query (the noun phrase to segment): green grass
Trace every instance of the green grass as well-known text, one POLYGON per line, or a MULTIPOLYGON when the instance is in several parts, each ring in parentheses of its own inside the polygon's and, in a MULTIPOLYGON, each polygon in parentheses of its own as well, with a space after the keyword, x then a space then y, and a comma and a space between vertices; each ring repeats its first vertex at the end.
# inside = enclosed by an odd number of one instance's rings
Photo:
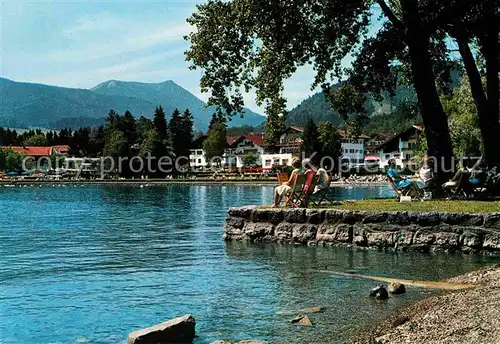
MULTIPOLYGON (((338 205, 328 206, 328 208, 346 210, 381 211, 405 211, 428 212, 432 211, 445 212, 483 213, 492 212, 500 212, 500 201, 478 201, 444 200, 434 200, 421 202, 417 201, 409 203, 401 203, 397 202, 393 199, 374 199, 372 200, 348 201, 341 201, 338 205)), ((320 208, 326 208, 323 204, 320 208)))

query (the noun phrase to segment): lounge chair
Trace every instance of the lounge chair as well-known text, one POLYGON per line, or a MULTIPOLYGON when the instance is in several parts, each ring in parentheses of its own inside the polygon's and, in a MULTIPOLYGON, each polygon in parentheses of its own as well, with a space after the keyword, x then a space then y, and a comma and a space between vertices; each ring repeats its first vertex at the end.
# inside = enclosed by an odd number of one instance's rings
POLYGON ((313 193, 318 180, 318 179, 315 172, 316 171, 310 170, 305 173, 306 179, 300 197, 300 205, 306 207, 308 206, 310 198, 313 193))
POLYGON ((475 196, 474 189, 472 185, 469 181, 470 176, 470 172, 462 171, 456 182, 456 184, 452 186, 447 186, 446 183, 443 186, 448 199, 453 200, 464 200, 473 199, 475 196))
POLYGON ((282 185, 283 183, 288 182, 289 177, 287 173, 285 172, 279 172, 281 173, 277 173, 278 185, 282 185))
POLYGON ((321 189, 318 191, 309 195, 309 201, 313 203, 313 205, 318 206, 320 206, 322 202, 326 202, 332 205, 338 204, 338 202, 333 200, 329 198, 329 194, 331 182, 330 183, 326 188, 321 189))
POLYGON ((285 205, 286 206, 292 206, 297 207, 301 205, 303 201, 304 187, 306 183, 306 174, 297 174, 294 179, 291 191, 289 193, 286 198, 285 205))
POLYGON ((404 188, 398 188, 391 177, 387 176, 387 180, 389 184, 389 186, 396 194, 396 199, 398 202, 402 195, 403 196, 409 196, 411 192, 412 191, 410 186, 408 186, 404 188))

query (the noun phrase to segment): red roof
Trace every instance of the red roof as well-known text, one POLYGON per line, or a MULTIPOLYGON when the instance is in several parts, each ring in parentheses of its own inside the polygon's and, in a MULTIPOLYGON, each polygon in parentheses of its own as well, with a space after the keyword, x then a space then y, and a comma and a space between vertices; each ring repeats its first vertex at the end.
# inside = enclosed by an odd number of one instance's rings
POLYGON ((52 146, 52 147, 58 155, 59 154, 64 153, 68 153, 70 150, 70 146, 66 145, 55 145, 57 146, 52 146))
POLYGON ((52 147, 48 146, 29 146, 25 147, 17 146, 11 146, 6 148, 9 149, 19 154, 36 157, 37 156, 50 156, 52 151, 52 147))
POLYGON ((246 138, 254 143, 254 144, 258 146, 263 147, 263 144, 264 140, 262 135, 244 135, 245 137, 246 138))
POLYGON ((227 136, 226 139, 226 141, 228 145, 232 145, 236 140, 240 138, 240 136, 227 136))

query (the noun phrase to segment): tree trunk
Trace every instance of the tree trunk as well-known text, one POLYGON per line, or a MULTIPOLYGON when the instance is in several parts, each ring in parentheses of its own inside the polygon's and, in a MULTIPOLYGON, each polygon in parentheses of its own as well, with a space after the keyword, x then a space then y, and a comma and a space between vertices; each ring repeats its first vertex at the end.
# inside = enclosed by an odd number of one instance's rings
MULTIPOLYGON (((457 38, 458 47, 468 76, 472 95, 477 109, 479 124, 484 146, 484 156, 485 160, 489 166, 495 166, 500 160, 500 151, 497 146, 498 144, 497 135, 499 135, 498 126, 498 109, 495 114, 494 103, 494 95, 491 103, 485 93, 483 87, 480 74, 473 55, 468 43, 466 39, 462 38, 457 38)), ((498 79, 495 72, 495 79, 498 79)))
POLYGON ((486 73, 487 83, 486 88, 488 103, 488 111, 478 118, 485 146, 485 154, 488 144, 489 155, 487 155, 487 162, 489 166, 500 165, 500 151, 497 144, 500 133, 500 103, 500 83, 499 79, 500 65, 499 61, 500 57, 499 29, 495 13, 497 11, 493 6, 486 14, 486 31, 484 35, 480 37, 481 52, 485 59, 486 63, 486 73))
POLYGON ((413 80, 425 129, 425 134, 430 156, 435 158, 435 164, 436 176, 438 180, 444 180, 448 178, 454 167, 452 164, 452 148, 447 117, 443 109, 438 93, 432 67, 432 62, 429 50, 429 36, 420 20, 416 0, 401 0, 403 12, 404 21, 406 25, 406 38, 409 50, 413 80))

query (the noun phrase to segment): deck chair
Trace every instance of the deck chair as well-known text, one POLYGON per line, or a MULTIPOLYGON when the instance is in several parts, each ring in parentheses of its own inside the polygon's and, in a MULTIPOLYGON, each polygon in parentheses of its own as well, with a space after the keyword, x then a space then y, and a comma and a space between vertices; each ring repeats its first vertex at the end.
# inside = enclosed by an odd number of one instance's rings
POLYGON ((297 207, 301 205, 304 188, 304 186, 306 182, 306 175, 304 174, 297 174, 294 179, 293 182, 292 188, 288 195, 286 196, 285 205, 286 206, 293 206, 297 207))
POLYGON ((469 181, 470 173, 468 172, 462 172, 459 177, 457 181, 455 186, 447 187, 443 186, 444 189, 447 195, 447 198, 451 200, 466 200, 471 199, 475 197, 474 193, 474 189, 469 181))
POLYGON ((331 181, 328 187, 322 189, 315 193, 313 192, 309 197, 310 202, 311 202, 316 206, 320 206, 322 202, 326 202, 332 205, 338 204, 338 202, 333 200, 329 197, 329 193, 330 189, 331 181))
POLYGON ((283 183, 288 182, 289 177, 287 173, 285 172, 279 172, 281 173, 277 173, 278 185, 282 185, 283 183))
MULTIPOLYGON (((386 176, 390 187, 396 194, 396 200, 399 201, 402 195, 403 196, 411 196, 412 190, 411 186, 408 186, 403 188, 399 188, 396 186, 394 181, 392 177, 388 176, 386 176)), ((419 195, 420 196, 419 194, 417 197, 417 199, 419 195)))
POLYGON ((306 179, 300 197, 300 205, 306 207, 308 206, 310 199, 310 197, 314 191, 318 179, 315 172, 316 171, 310 170, 305 173, 306 179))

